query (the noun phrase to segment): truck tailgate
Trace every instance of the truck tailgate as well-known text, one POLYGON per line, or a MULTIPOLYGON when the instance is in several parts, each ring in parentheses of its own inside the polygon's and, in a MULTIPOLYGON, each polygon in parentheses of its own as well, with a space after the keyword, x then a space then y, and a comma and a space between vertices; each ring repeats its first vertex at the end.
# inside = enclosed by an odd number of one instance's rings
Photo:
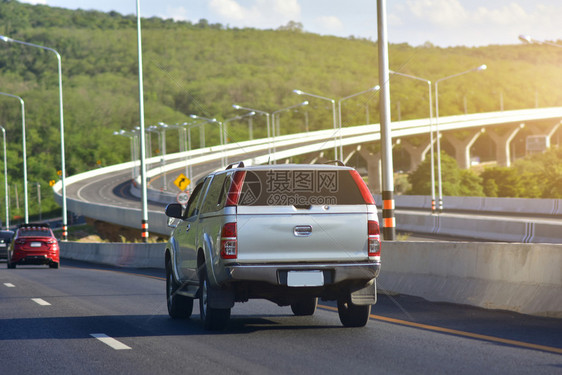
POLYGON ((338 206, 313 206, 306 209, 299 209, 293 206, 239 206, 237 214, 238 246, 238 261, 245 263, 261 263, 334 262, 363 261, 368 259, 367 250, 367 207, 363 205, 340 205, 338 206))

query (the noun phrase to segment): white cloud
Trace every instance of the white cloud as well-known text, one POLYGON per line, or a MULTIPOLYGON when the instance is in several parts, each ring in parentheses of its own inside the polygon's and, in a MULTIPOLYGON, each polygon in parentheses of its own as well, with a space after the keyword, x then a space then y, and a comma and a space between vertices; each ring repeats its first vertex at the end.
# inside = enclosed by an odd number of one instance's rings
POLYGON ((325 29, 327 33, 334 32, 338 32, 342 30, 343 30, 343 24, 341 20, 337 17, 333 16, 323 16, 318 18, 317 17, 316 22, 320 28, 325 29))
POLYGON ((39 4, 43 5, 47 5, 47 0, 19 0, 20 2, 25 3, 36 5, 39 4))
POLYGON ((211 0, 210 5, 211 9, 220 16, 230 20, 237 21, 243 21, 249 17, 251 12, 250 10, 245 9, 241 6, 234 0, 211 0))
POLYGON ((485 7, 478 7, 476 11, 472 14, 471 19, 477 23, 489 23, 501 25, 514 25, 523 21, 529 17, 529 16, 521 6, 515 3, 511 3, 500 8, 492 9, 485 7))
POLYGON ((388 14, 389 40, 394 43, 407 42, 413 45, 420 45, 427 41, 443 46, 454 46, 458 45, 473 46, 495 44, 518 44, 517 36, 521 34, 529 34, 538 39, 558 39, 562 36, 559 31, 559 23, 562 18, 562 3, 558 0, 541 0, 540 4, 531 0, 404 0, 403 4, 395 3, 388 14))
POLYGON ((301 9, 298 0, 254 0, 249 6, 242 6, 240 0, 211 0, 209 6, 211 11, 220 18, 220 21, 227 24, 231 24, 235 26, 243 26, 273 28, 286 24, 289 21, 300 21, 301 17, 301 9))
POLYGON ((171 18, 176 21, 187 21, 188 19, 188 13, 186 9, 182 6, 178 7, 167 7, 166 10, 166 15, 162 15, 159 17, 166 18, 171 18))
MULTIPOLYGON (((275 12, 283 16, 292 20, 295 20, 300 17, 301 8, 297 0, 273 0, 274 5, 273 8, 275 12)), ((267 8, 272 0, 261 0, 260 2, 267 8)))
POLYGON ((407 7, 416 18, 429 20, 433 24, 444 26, 458 25, 460 23, 464 23, 468 18, 467 12, 458 0, 409 0, 407 3, 407 7))

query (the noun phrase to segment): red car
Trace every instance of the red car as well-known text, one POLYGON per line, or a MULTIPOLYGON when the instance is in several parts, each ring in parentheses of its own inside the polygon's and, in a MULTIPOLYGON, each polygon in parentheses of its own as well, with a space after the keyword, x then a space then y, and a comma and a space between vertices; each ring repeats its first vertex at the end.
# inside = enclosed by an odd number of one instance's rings
POLYGON ((44 223, 30 223, 20 225, 12 241, 8 252, 7 263, 7 268, 15 268, 17 264, 47 265, 51 268, 59 268, 60 260, 60 250, 58 242, 48 224, 44 223))

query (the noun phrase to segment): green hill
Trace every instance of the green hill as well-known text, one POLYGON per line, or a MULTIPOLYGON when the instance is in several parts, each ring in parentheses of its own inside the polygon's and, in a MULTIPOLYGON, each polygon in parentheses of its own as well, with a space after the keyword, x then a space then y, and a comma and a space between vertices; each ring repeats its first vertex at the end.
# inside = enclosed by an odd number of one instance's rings
MULTIPOLYGON (((378 84, 377 47, 375 42, 361 39, 331 37, 302 32, 299 27, 288 27, 278 30, 234 29, 202 20, 196 24, 151 18, 143 20, 143 43, 145 120, 146 126, 160 122, 172 124, 188 121, 190 113, 223 120, 241 114, 231 107, 234 103, 271 112, 308 100, 310 104, 297 112, 286 112, 281 115, 282 133, 304 130, 305 109, 311 130, 332 127, 329 102, 296 96, 291 90, 298 89, 337 100, 378 84)), ((118 129, 132 129, 138 125, 138 96, 136 18, 112 12, 74 11, 40 5, 22 4, 12 0, 1 0, 0 5, 0 35, 56 49, 62 55, 67 176, 97 167, 127 161, 130 157, 129 140, 112 135, 118 129)), ((473 48, 439 48, 431 46, 390 45, 390 69, 434 80, 486 63, 488 70, 449 81, 440 86, 440 116, 463 113, 466 99, 468 113, 499 110, 502 94, 505 110, 534 107, 536 97, 540 106, 554 106, 562 104, 562 50, 546 46, 517 45, 514 35, 514 45, 473 48)), ((57 65, 54 54, 40 49, 0 41, 0 91, 20 96, 25 100, 26 110, 29 181, 46 187, 49 180, 58 178, 56 172, 60 167, 60 148, 57 65)), ((11 98, 0 96, 0 122, 7 130, 10 186, 21 185, 22 156, 21 147, 21 118, 19 102, 11 98)), ((396 103, 400 102, 400 119, 428 117, 427 85, 413 80, 396 77, 391 81, 392 119, 397 119, 396 103)), ((378 95, 371 94, 344 101, 343 126, 365 124, 367 110, 372 122, 378 122, 378 95)), ((242 123, 230 122, 230 141, 247 139, 247 127, 242 123)), ((265 121, 257 116, 254 121, 256 136, 265 136, 265 121)), ((168 153, 178 151, 177 137, 168 137, 168 153)), ((44 194, 43 212, 56 207, 51 198, 44 194)), ((218 129, 207 128, 208 135, 218 141, 218 129)), ((153 153, 157 149, 154 136, 153 153)))

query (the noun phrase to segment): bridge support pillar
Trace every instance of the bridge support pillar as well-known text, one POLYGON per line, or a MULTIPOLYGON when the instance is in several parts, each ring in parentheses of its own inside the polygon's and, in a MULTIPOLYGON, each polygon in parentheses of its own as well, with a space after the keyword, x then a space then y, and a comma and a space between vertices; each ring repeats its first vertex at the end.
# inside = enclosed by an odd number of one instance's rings
POLYGON ((477 130, 473 130, 468 137, 460 140, 452 135, 446 134, 445 136, 448 141, 452 144, 455 150, 455 156, 458 164, 460 168, 466 169, 470 168, 470 148, 478 138, 486 130, 483 128, 477 130))
POLYGON ((425 158, 430 149, 431 143, 429 139, 425 141, 421 144, 419 146, 415 146, 408 142, 407 140, 401 139, 401 144, 405 149, 408 153, 410 157, 410 170, 412 171, 417 169, 419 165, 425 158))
POLYGON ((343 155, 348 155, 344 157, 342 155, 342 161, 346 166, 349 161, 361 148, 360 144, 356 146, 352 147, 347 147, 343 148, 343 155))
POLYGON ((529 128, 534 135, 547 135, 548 137, 552 137, 558 128, 562 123, 562 121, 554 124, 548 127, 548 129, 540 129, 536 127, 529 127, 529 128))
POLYGON ((371 192, 375 194, 377 193, 380 194, 381 190, 381 152, 372 153, 367 150, 363 148, 359 147, 357 151, 367 163, 368 177, 368 186, 371 192))
POLYGON ((495 144, 496 148, 496 161, 499 166, 509 167, 511 164, 511 159, 510 146, 511 142, 519 131, 526 125, 522 123, 522 124, 509 127, 507 133, 499 135, 495 130, 491 129, 488 130, 488 133, 495 144))

